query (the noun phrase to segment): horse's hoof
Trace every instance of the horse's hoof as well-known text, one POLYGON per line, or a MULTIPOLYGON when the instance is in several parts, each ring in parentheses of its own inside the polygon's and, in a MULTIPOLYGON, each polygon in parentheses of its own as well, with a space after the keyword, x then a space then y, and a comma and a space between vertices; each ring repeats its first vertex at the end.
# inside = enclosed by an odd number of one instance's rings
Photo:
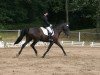
POLYGON ((38 56, 38 54, 35 55, 38 56))
POLYGON ((44 58, 44 56, 40 57, 43 58, 44 58))
POLYGON ((19 55, 17 53, 17 55, 12 58, 17 58, 19 55))
POLYGON ((16 54, 16 58, 19 57, 19 54, 16 54))
POLYGON ((67 54, 64 54, 64 56, 67 56, 67 54))

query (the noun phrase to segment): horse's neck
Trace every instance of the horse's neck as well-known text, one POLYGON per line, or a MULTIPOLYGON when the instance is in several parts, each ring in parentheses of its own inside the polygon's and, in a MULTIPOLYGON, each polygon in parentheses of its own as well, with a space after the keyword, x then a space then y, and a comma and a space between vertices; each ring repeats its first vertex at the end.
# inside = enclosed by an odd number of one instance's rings
POLYGON ((59 36, 62 31, 62 27, 60 26, 56 27, 54 30, 56 35, 58 35, 58 38, 59 36))

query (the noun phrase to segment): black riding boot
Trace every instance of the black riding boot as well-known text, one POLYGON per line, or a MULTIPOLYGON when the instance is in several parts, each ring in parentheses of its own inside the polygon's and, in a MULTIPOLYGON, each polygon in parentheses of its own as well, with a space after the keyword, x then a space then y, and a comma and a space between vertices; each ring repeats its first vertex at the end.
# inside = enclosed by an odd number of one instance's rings
POLYGON ((53 40, 52 35, 53 34, 49 32, 48 35, 49 41, 52 42, 53 40))

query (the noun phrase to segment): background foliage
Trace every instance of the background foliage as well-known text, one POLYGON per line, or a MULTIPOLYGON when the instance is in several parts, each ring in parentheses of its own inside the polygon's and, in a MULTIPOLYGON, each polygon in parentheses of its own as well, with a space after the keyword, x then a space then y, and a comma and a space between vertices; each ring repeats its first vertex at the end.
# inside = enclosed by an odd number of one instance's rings
MULTIPOLYGON (((43 11, 48 10, 49 14, 49 21, 53 24, 55 25, 59 23, 60 21, 65 20, 66 20, 66 15, 65 6, 66 0, 0 0, 0 29, 19 29, 27 27, 42 26, 41 23, 41 16, 43 13, 43 11)), ((100 1, 98 0, 68 0, 68 7, 69 19, 69 23, 70 27, 72 30, 81 29, 93 28, 97 27, 100 28, 100 24, 99 20, 100 16, 100 3, 99 5, 100 1)))

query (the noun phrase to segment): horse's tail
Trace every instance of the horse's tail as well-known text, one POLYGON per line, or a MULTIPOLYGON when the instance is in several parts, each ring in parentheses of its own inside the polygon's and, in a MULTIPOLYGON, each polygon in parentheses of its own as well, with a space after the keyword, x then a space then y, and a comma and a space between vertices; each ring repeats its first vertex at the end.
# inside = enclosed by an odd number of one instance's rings
POLYGON ((18 44, 28 32, 30 30, 28 29, 23 29, 23 31, 22 29, 19 37, 18 37, 14 44, 18 44))

